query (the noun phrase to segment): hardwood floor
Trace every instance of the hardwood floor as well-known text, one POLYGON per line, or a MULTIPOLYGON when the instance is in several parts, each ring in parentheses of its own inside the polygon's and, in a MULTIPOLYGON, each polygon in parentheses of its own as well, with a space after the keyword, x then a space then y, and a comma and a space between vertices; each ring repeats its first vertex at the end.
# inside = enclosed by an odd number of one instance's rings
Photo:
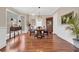
POLYGON ((30 34, 25 34, 27 33, 23 34, 19 36, 15 37, 15 39, 13 38, 7 41, 7 46, 5 48, 1 49, 1 51, 6 52, 68 52, 79 51, 79 49, 75 47, 71 44, 64 40, 60 38, 56 35, 50 35, 43 38, 42 39, 38 38, 38 39, 33 36, 34 35, 30 36, 28 35, 30 34))

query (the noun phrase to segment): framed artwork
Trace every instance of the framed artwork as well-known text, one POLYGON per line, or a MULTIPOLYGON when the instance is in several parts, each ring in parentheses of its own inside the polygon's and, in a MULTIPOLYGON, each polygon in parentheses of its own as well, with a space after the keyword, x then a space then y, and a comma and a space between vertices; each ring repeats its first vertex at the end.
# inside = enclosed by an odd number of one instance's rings
POLYGON ((66 23, 74 17, 74 12, 73 11, 69 13, 62 16, 61 17, 61 24, 68 24, 66 23))

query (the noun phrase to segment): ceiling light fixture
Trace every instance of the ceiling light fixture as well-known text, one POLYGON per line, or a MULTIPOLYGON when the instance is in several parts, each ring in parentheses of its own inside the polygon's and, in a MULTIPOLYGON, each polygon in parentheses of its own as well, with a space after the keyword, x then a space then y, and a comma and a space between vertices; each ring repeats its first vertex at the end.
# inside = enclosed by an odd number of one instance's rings
POLYGON ((38 12, 38 20, 42 19, 42 16, 40 14, 40 7, 38 7, 39 11, 38 12))

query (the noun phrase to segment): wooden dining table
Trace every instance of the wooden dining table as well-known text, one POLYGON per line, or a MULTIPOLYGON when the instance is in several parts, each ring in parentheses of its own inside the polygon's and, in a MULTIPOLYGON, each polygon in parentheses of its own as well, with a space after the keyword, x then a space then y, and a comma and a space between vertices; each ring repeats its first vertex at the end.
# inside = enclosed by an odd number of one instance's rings
POLYGON ((44 30, 42 29, 36 29, 37 33, 36 36, 37 38, 41 38, 44 37, 44 30))

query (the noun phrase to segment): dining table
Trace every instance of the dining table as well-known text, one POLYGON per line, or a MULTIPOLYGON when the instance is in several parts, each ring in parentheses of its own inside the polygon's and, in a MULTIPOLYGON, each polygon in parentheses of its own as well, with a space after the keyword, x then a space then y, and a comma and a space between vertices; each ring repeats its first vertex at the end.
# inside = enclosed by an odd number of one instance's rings
POLYGON ((36 29, 37 34, 36 35, 37 38, 40 38, 44 37, 44 30, 42 29, 36 29))

